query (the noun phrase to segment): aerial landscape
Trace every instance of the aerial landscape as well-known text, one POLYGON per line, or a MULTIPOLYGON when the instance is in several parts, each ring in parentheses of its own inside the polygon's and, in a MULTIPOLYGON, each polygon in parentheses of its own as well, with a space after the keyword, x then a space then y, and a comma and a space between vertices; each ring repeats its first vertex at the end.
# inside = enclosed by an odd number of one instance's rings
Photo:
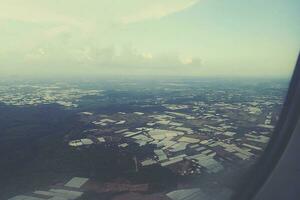
POLYGON ((251 180, 259 174, 258 166, 269 172, 268 167, 260 167, 263 160, 276 160, 274 154, 267 154, 279 129, 277 123, 282 121, 286 105, 285 101, 299 51, 300 41, 300 1, 294 0, 277 1, 271 0, 253 0, 249 1, 231 0, 114 0, 10 0, 0 2, 0 200, 237 200, 241 200, 239 194, 255 194, 251 180), (254 191, 242 193, 247 189, 254 191))
POLYGON ((268 142, 279 114, 286 90, 287 80, 248 80, 170 79, 161 80, 138 80, 130 79, 75 83, 70 82, 60 83, 47 83, 27 82, 14 85, 3 83, 0 89, 1 115, 1 150, 3 161, 1 168, 5 178, 1 180, 2 188, 1 198, 9 198, 11 194, 26 194, 38 198, 56 195, 60 197, 71 195, 70 191, 66 194, 40 192, 46 190, 70 190, 68 186, 62 185, 71 179, 82 188, 76 188, 78 198, 87 199, 178 199, 177 192, 191 196, 196 195, 209 196, 213 194, 222 194, 219 198, 230 197, 244 180, 242 178, 262 153, 268 142), (30 176, 31 183, 27 183, 30 176))

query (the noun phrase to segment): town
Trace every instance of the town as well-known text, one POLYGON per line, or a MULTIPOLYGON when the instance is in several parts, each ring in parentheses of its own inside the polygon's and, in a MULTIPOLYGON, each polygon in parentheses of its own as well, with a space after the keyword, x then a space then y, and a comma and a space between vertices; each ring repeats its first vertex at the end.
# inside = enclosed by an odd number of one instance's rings
MULTIPOLYGON (((134 194, 142 198, 146 195, 150 199, 170 199, 175 200, 188 199, 187 196, 200 195, 208 196, 212 194, 210 190, 212 183, 216 194, 222 194, 222 198, 232 195, 235 189, 231 184, 237 184, 242 173, 246 172, 261 156, 268 143, 276 124, 284 96, 284 91, 280 84, 265 83, 263 88, 258 84, 248 83, 238 87, 230 82, 225 84, 212 83, 204 81, 175 81, 145 82, 124 81, 116 82, 112 80, 107 83, 100 83, 88 87, 81 85, 56 86, 52 85, 35 87, 27 85, 31 92, 24 97, 23 93, 25 86, 19 86, 16 92, 12 93, 2 87, 2 103, 19 107, 26 107, 51 104, 56 105, 70 114, 74 120, 74 127, 63 135, 63 146, 59 147, 68 149, 62 159, 67 159, 68 155, 74 158, 93 164, 80 173, 69 171, 79 177, 73 177, 77 181, 84 180, 88 181, 82 189, 71 189, 65 186, 57 190, 57 185, 53 188, 40 194, 36 193, 12 197, 11 200, 31 200, 45 194, 61 199, 85 199, 87 194, 94 193, 101 195, 110 193, 126 192, 120 199, 132 199, 134 194), (167 172, 174 178, 172 185, 163 177, 158 177, 167 172), (157 178, 153 181, 143 175, 147 171, 156 170, 156 174, 148 175, 157 178), (120 173, 119 177, 112 176, 115 172, 120 173), (114 167, 114 171, 109 169, 117 163, 114 167), (86 175, 81 179, 77 179, 82 175, 86 175), (108 177, 103 179, 105 172, 108 177), (105 168, 100 167, 105 162, 105 168), (102 155, 102 161, 98 155, 102 155)), ((58 185, 68 182, 64 176, 58 185)))

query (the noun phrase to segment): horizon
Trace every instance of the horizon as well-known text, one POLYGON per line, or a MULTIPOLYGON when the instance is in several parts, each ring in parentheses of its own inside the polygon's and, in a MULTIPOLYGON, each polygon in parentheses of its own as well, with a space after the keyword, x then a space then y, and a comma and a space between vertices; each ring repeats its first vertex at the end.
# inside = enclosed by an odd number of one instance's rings
POLYGON ((281 76, 272 77, 260 76, 243 77, 237 76, 233 77, 223 76, 208 76, 204 77, 198 76, 168 76, 164 75, 158 76, 150 76, 144 75, 146 76, 99 76, 85 77, 81 76, 73 77, 35 77, 37 76, 29 77, 3 77, 2 78, 0 74, 0 83, 5 84, 9 83, 13 83, 12 86, 15 85, 27 83, 32 84, 32 83, 37 84, 41 83, 46 84, 65 84, 63 83, 70 84, 83 84, 87 83, 94 84, 104 82, 102 83, 117 82, 121 83, 124 82, 151 82, 156 81, 157 83, 170 82, 178 82, 178 83, 187 81, 188 82, 244 82, 255 81, 256 83, 269 82, 286 82, 288 85, 292 76, 287 77, 281 76))

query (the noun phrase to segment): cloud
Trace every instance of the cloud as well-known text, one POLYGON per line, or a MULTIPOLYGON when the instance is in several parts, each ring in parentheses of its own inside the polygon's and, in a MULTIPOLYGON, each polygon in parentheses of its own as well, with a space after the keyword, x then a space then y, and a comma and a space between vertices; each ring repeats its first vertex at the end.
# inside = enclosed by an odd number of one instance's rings
POLYGON ((137 8, 135 12, 128 15, 122 17, 121 20, 123 24, 126 24, 135 23, 147 20, 153 20, 160 19, 164 17, 184 10, 189 8, 193 6, 199 2, 198 0, 194 0, 176 1, 172 0, 174 1, 153 1, 148 5, 146 5, 140 8, 137 8))
POLYGON ((161 19, 161 18, 187 9, 197 4, 200 0, 151 0, 153 1, 145 0, 129 0, 125 2, 121 1, 117 3, 112 1, 99 1, 93 0, 87 1, 81 0, 73 1, 67 0, 57 3, 50 0, 39 1, 33 0, 11 0, 9 1, 0 1, 0 20, 14 20, 33 23, 52 23, 69 25, 82 27, 84 29, 93 27, 96 23, 106 24, 106 27, 114 26, 119 23, 123 24, 127 24, 150 20, 161 19))
POLYGON ((109 69, 122 69, 120 70, 129 69, 133 70, 148 69, 153 69, 157 70, 162 69, 169 69, 174 70, 188 67, 197 68, 201 67, 201 62, 200 58, 191 56, 184 56, 170 53, 162 54, 156 54, 149 52, 144 52, 132 47, 125 46, 117 47, 111 46, 106 48, 84 47, 79 49, 71 48, 62 49, 67 56, 59 56, 60 53, 55 51, 55 49, 39 47, 24 56, 24 60, 32 65, 42 65, 46 64, 55 67, 55 63, 72 63, 72 67, 68 68, 75 70, 75 65, 83 65, 94 68, 96 70, 109 69))
POLYGON ((71 17, 61 14, 53 12, 50 11, 42 7, 39 7, 29 3, 28 5, 22 3, 18 3, 13 1, 11 2, 1 2, 0 5, 1 6, 0 19, 5 20, 13 20, 27 22, 35 23, 46 22, 72 24, 79 24, 79 20, 77 20, 71 17))
POLYGON ((81 56, 78 55, 82 62, 92 62, 91 64, 100 68, 103 67, 126 68, 136 69, 145 68, 153 69, 166 68, 174 69, 178 68, 191 67, 201 67, 201 62, 200 58, 191 56, 184 56, 170 53, 160 54, 156 54, 149 52, 144 52, 137 49, 133 47, 124 46, 122 47, 111 47, 100 49, 89 49, 82 52, 81 56))
POLYGON ((151 20, 157 20, 162 18, 185 10, 195 5, 199 0, 138 0, 118 1, 117 6, 115 1, 93 0, 88 1, 82 0, 75 1, 71 0, 58 1, 46 0, 42 1, 34 0, 11 0, 9 1, 0 1, 0 21, 2 28, 0 35, 1 46, 0 49, 1 57, 0 70, 14 73, 14 71, 9 69, 12 66, 19 69, 16 73, 33 73, 37 72, 41 69, 51 72, 62 71, 66 74, 71 73, 78 73, 85 69, 90 69, 90 73, 98 71, 105 71, 123 72, 127 70, 136 71, 140 70, 151 71, 172 70, 199 67, 201 63, 199 58, 191 56, 183 56, 181 53, 175 54, 169 52, 168 48, 161 50, 159 47, 151 48, 149 44, 156 39, 149 40, 143 45, 143 39, 138 37, 143 33, 134 32, 127 35, 123 33, 132 28, 129 24, 151 20), (135 48, 121 45, 129 43, 138 46, 141 50, 135 48), (168 53, 162 54, 163 50, 168 53))

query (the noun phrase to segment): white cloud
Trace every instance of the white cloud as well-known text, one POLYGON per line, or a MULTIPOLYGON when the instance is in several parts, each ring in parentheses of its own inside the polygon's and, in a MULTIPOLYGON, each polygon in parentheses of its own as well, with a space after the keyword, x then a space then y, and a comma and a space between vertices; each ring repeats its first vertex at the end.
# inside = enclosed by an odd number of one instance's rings
POLYGON ((142 53, 143 58, 146 59, 152 59, 153 57, 154 56, 150 53, 142 53))
POLYGON ((127 0, 129 1, 93 0, 88 1, 82 0, 67 0, 56 2, 49 0, 16 0, 0 1, 0 23, 4 25, 0 33, 0 40, 2 41, 0 49, 2 60, 0 64, 0 71, 13 66, 20 69, 20 73, 26 71, 30 72, 39 71, 39 68, 53 72, 62 70, 66 73, 71 72, 77 73, 85 68, 89 68, 91 72, 111 69, 122 72, 129 70, 157 70, 162 69, 166 70, 181 69, 188 67, 198 67, 197 58, 192 57, 182 58, 177 54, 167 53, 163 55, 161 52, 168 52, 168 49, 164 50, 148 47, 147 43, 140 45, 141 41, 137 36, 141 33, 133 33, 136 35, 122 35, 123 31, 132 28, 128 24, 150 20, 157 20, 175 13, 183 11, 195 5, 199 0, 127 0), (117 47, 128 43, 138 46, 143 50, 139 50, 129 47, 117 47))
POLYGON ((65 15, 53 12, 52 12, 46 8, 37 6, 33 4, 28 3, 27 5, 21 2, 13 1, 7 1, 5 2, 0 2, 1 11, 0 14, 0 19, 5 20, 14 20, 28 22, 36 23, 45 22, 66 23, 67 24, 78 24, 79 20, 73 18, 65 15))
POLYGON ((159 19, 166 16, 182 11, 193 6, 200 1, 196 0, 179 0, 173 1, 175 0, 171 1, 150 1, 151 3, 142 7, 138 8, 137 8, 135 12, 128 15, 122 17, 121 20, 123 24, 127 24, 139 22, 147 20, 152 20, 159 19))
MULTIPOLYGON (((28 54, 24 58, 25 60, 33 65, 38 64, 64 63, 83 64, 87 66, 91 66, 95 67, 100 70, 104 68, 127 69, 127 68, 134 69, 148 69, 146 68, 153 69, 165 68, 172 69, 178 69, 183 68, 189 66, 197 68, 201 66, 200 58, 189 56, 185 57, 175 54, 155 54, 148 52, 142 52, 135 48, 126 46, 120 47, 112 47, 103 48, 99 49, 100 48, 85 47, 78 49, 73 48, 69 48, 63 49, 64 53, 69 56, 59 56, 60 52, 56 52, 55 49, 39 47, 38 49, 34 50, 28 54)), ((71 66, 72 68, 76 66, 71 66)))
POLYGON ((50 0, 39 1, 35 0, 11 0, 9 1, 0 1, 0 20, 15 20, 34 23, 50 23, 65 24, 83 27, 84 28, 96 25, 93 23, 101 22, 102 26, 105 23, 107 27, 114 26, 119 23, 124 24, 139 22, 147 20, 159 19, 168 15, 182 11, 193 6, 199 2, 199 0, 131 0, 116 2, 103 0, 101 1, 92 0, 88 1, 82 0, 73 1, 67 0, 57 3, 50 0))

